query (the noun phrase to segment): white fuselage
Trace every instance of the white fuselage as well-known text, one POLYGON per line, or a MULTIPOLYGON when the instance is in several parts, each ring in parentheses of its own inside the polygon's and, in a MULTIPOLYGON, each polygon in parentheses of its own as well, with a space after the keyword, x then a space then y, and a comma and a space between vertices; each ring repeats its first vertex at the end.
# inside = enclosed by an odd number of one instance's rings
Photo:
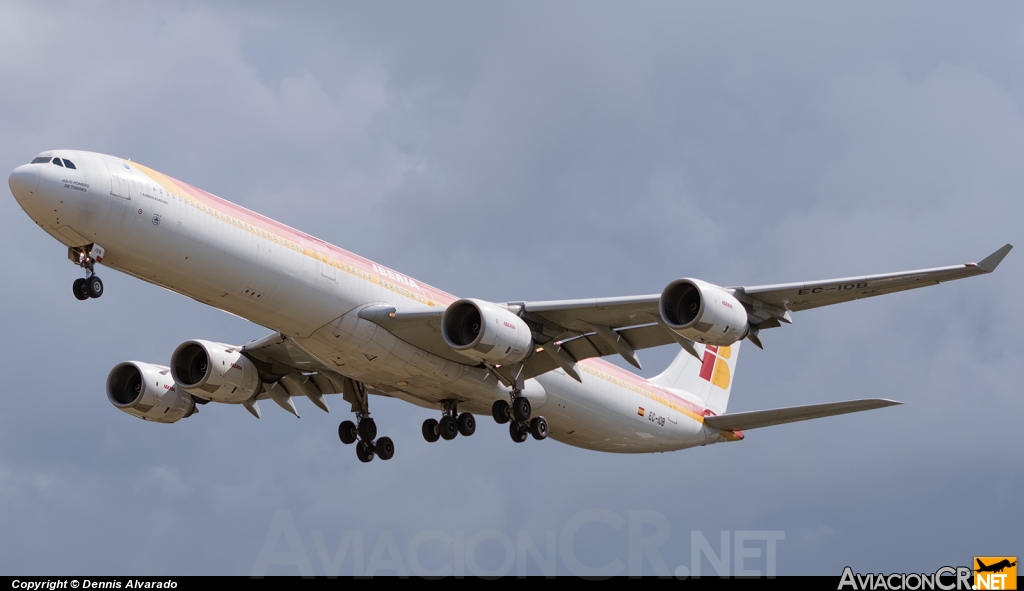
MULTIPOLYGON (((444 306, 458 298, 142 166, 114 157, 87 152, 58 150, 42 154, 72 160, 76 170, 47 163, 24 165, 12 173, 11 190, 26 213, 49 234, 71 248, 96 243, 106 250, 102 264, 187 296, 279 332, 312 357, 339 373, 364 383, 371 392, 389 394, 427 408, 440 408, 442 400, 458 400, 459 410, 488 415, 492 401, 507 397, 507 391, 488 370, 416 348, 357 314, 365 306, 386 303, 400 308, 444 306)), ((613 452, 668 451, 725 440, 718 431, 703 425, 701 401, 682 392, 668 390, 602 360, 596 359, 578 363, 582 384, 557 369, 528 382, 525 390, 537 413, 547 417, 551 437, 574 446, 613 452)))

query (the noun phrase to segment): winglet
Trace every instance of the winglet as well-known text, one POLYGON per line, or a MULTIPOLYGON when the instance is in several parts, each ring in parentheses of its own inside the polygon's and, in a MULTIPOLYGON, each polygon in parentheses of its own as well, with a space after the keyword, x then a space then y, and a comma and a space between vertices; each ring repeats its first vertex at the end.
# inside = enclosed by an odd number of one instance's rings
POLYGON ((985 258, 975 265, 986 272, 993 272, 1013 247, 1011 244, 1007 244, 1002 247, 985 258))

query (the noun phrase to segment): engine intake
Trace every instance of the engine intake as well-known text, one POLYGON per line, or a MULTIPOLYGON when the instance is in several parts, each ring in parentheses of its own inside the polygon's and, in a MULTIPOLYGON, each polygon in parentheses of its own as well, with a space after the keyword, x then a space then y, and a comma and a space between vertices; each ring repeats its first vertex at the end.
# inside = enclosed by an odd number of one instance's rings
POLYGON ((449 305, 442 317, 442 335, 446 343, 453 349, 475 360, 485 363, 498 365, 513 364, 523 360, 532 352, 533 339, 529 326, 519 317, 494 303, 473 299, 461 299, 449 305))
POLYGON ((136 417, 153 422, 172 423, 192 415, 196 411, 195 403, 191 395, 178 389, 170 378, 168 367, 133 361, 121 363, 114 367, 108 375, 106 390, 108 398, 113 405, 123 411, 136 417))
POLYGON ((253 363, 240 352, 240 348, 225 344, 199 340, 190 340, 180 345, 174 352, 171 359, 170 372, 175 383, 183 389, 200 398, 212 401, 226 403, 241 403, 247 401, 259 392, 262 386, 257 369, 253 363))
POLYGON ((669 328, 679 335, 704 344, 720 346, 728 346, 744 338, 749 330, 747 312, 741 303, 731 294, 722 288, 697 279, 683 278, 670 283, 663 292, 659 301, 659 308, 662 319, 669 328))

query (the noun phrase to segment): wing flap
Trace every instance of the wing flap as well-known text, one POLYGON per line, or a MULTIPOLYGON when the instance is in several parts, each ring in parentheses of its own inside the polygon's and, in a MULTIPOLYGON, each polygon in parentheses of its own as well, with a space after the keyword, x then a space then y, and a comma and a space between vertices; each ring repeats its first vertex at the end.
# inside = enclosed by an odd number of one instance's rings
MULTIPOLYGON (((587 334, 561 342, 561 346, 577 362, 588 358, 609 356, 619 354, 610 344, 591 331, 587 334)), ((619 329, 615 331, 629 342, 635 350, 639 350, 669 344, 676 342, 669 332, 658 323, 625 329, 619 329)), ((524 377, 528 378, 543 374, 559 367, 551 356, 542 354, 532 354, 524 363, 524 377)))
POLYGON ((704 418, 705 425, 724 431, 746 430, 863 411, 887 407, 903 403, 886 399, 864 399, 858 400, 756 411, 733 413, 704 418))

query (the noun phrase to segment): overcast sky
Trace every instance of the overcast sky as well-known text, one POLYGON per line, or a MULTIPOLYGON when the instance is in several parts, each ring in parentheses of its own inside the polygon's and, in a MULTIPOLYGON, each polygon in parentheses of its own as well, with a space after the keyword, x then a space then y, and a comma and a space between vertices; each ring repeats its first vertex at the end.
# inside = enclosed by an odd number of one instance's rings
MULTIPOLYGON (((678 276, 695 276, 726 285, 753 285, 930 267, 978 260, 1008 242, 1024 247, 1024 8, 1011 3, 440 3, 194 4, 0 2, 0 170, 9 171, 47 148, 86 149, 130 158, 458 295, 502 301, 656 293, 678 276)), ((1024 554, 1024 461, 1022 255, 1015 249, 994 275, 795 315, 795 324, 762 334, 766 350, 743 347, 730 412, 869 397, 902 399, 902 407, 753 431, 742 441, 666 454, 623 456, 576 449, 554 441, 512 444, 506 429, 481 416, 474 438, 427 444, 418 429, 434 413, 396 401, 371 401, 380 432, 395 439, 396 458, 363 466, 335 434, 347 406, 335 397, 330 416, 299 400, 301 420, 266 404, 259 422, 240 407, 211 405, 175 425, 148 424, 116 410, 103 394, 107 372, 128 358, 165 364, 178 344, 193 337, 238 344, 266 335, 268 330, 106 268, 104 298, 78 303, 70 290, 81 271, 67 262, 65 248, 40 230, 10 197, 1 200, 4 404, 0 413, 0 574, 295 574, 303 552, 314 575, 416 568, 501 572, 508 548, 527 537, 541 549, 579 525, 568 550, 557 548, 557 572, 587 574, 586 567, 630 568, 630 535, 656 547, 669 573, 691 565, 692 540, 701 535, 718 552, 722 532, 778 531, 778 573, 931 572, 943 565, 968 565, 974 555, 1024 554)), ((670 347, 640 353, 647 377, 661 371, 677 351, 670 347)), ((510 573, 546 571, 526 557, 510 573)), ((659 566, 643 557, 644 574, 659 566)))

